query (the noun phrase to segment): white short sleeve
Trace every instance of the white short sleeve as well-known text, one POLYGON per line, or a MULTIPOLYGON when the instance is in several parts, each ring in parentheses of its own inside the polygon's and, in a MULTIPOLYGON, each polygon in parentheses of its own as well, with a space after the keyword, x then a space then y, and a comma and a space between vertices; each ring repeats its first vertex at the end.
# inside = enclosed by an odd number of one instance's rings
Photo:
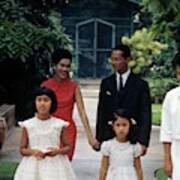
POLYGON ((68 127, 69 126, 69 122, 65 121, 64 120, 62 124, 64 128, 65 127, 68 127))
POLYGON ((69 126, 69 122, 59 119, 55 119, 56 124, 55 122, 55 128, 59 130, 60 130, 65 127, 68 127, 69 126))
POLYGON ((137 144, 133 145, 133 153, 134 157, 139 157, 140 156, 142 151, 141 150, 141 146, 138 142, 137 144))
POLYGON ((21 128, 25 128, 28 129, 31 125, 30 120, 24 120, 26 121, 22 121, 18 122, 18 124, 21 128))
POLYGON ((107 156, 111 155, 110 154, 110 149, 111 145, 110 147, 110 141, 106 141, 102 143, 101 147, 101 151, 102 155, 107 156))

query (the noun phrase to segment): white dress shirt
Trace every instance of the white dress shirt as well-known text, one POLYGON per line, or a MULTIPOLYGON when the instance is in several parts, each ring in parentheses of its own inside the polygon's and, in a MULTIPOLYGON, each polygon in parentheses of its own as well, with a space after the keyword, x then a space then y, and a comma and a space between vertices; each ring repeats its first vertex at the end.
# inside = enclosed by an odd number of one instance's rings
MULTIPOLYGON (((125 73, 121 74, 123 83, 123 87, 124 87, 127 80, 131 71, 130 70, 129 68, 125 73)), ((117 71, 116 73, 116 77, 117 87, 117 91, 119 91, 120 83, 119 81, 120 77, 119 79, 120 75, 117 71)))

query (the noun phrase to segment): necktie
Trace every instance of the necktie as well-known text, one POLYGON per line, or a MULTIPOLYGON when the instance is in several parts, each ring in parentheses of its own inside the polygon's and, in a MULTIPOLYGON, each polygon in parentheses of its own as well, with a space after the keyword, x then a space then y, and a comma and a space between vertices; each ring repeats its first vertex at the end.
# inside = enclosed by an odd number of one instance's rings
POLYGON ((119 77, 119 90, 120 92, 123 88, 123 79, 121 74, 119 77))

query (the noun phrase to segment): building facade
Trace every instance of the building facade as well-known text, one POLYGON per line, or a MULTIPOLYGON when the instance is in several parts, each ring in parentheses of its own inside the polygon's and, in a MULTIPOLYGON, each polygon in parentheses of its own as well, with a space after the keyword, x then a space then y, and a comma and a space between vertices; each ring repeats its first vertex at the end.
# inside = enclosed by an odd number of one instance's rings
POLYGON ((102 78, 110 74, 112 70, 108 60, 110 51, 112 47, 116 44, 120 43, 121 37, 125 35, 129 37, 134 30, 134 16, 137 12, 139 8, 139 4, 138 1, 132 0, 86 0, 82 1, 75 1, 68 4, 61 9, 62 19, 62 23, 66 30, 65 32, 70 36, 73 41, 74 53, 74 60, 76 68, 75 73, 78 78, 84 78, 95 79, 102 78))

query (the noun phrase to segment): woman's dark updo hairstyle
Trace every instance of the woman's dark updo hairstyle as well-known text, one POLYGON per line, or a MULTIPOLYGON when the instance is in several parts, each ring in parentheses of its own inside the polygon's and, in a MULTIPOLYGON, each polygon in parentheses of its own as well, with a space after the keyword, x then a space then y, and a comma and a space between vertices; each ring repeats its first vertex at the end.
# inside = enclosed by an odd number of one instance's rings
POLYGON ((174 57, 172 62, 173 66, 173 68, 176 68, 176 66, 180 66, 180 52, 178 52, 174 57))
POLYGON ((53 65, 57 65, 59 62, 60 61, 63 59, 69 59, 72 63, 72 55, 69 50, 64 49, 60 48, 58 49, 57 49, 53 52, 52 57, 52 63, 53 65))
POLYGON ((45 87, 39 87, 34 89, 33 98, 33 108, 34 112, 38 112, 37 111, 35 103, 36 97, 39 96, 45 95, 49 97, 50 98, 52 103, 51 102, 50 114, 54 113, 56 111, 57 107, 57 101, 55 93, 50 89, 49 89, 45 87))
POLYGON ((130 125, 129 132, 127 136, 127 140, 129 140, 131 144, 135 144, 136 143, 135 128, 136 128, 135 125, 132 124, 132 117, 130 113, 125 109, 117 109, 113 114, 112 124, 114 124, 116 120, 120 117, 125 118, 127 119, 130 125))

